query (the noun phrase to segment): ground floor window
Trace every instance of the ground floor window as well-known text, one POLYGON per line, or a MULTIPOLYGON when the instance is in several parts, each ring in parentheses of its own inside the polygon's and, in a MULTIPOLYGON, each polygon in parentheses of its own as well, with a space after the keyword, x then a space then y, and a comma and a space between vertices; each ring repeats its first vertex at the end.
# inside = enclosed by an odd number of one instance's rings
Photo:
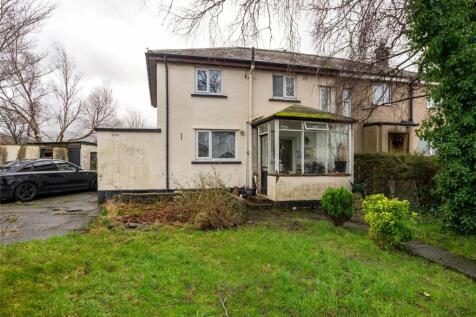
POLYGON ((52 159, 53 157, 53 148, 40 148, 40 158, 43 159, 52 159))
POLYGON ((435 149, 431 148, 429 144, 426 140, 420 138, 418 141, 417 152, 422 154, 425 155, 432 155, 436 154, 436 153, 435 149))
POLYGON ((388 152, 391 153, 408 153, 409 151, 409 145, 408 147, 409 139, 409 134, 407 133, 401 133, 389 132, 388 135, 388 152))
POLYGON ((222 159, 236 159, 236 148, 235 131, 201 130, 196 130, 196 157, 199 159, 221 160, 222 159))
POLYGON ((90 169, 92 170, 96 170, 97 168, 97 152, 90 152, 90 169))

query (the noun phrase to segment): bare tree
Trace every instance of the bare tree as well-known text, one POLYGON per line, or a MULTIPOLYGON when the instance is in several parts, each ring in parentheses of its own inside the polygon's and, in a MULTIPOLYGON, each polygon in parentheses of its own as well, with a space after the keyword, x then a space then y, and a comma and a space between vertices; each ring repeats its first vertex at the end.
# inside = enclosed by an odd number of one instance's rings
POLYGON ((8 66, 8 57, 13 47, 18 47, 18 43, 26 44, 28 40, 27 36, 36 30, 43 21, 50 16, 55 6, 45 1, 29 0, 0 0, 0 86, 6 77, 10 76, 11 72, 8 66))
POLYGON ((54 6, 46 1, 24 0, 0 0, 0 122, 0 129, 2 133, 11 137, 14 142, 19 143, 26 138, 30 137, 37 141, 41 140, 40 125, 43 119, 44 110, 43 99, 46 94, 42 81, 44 74, 40 67, 45 55, 32 53, 29 35, 36 31, 43 21, 52 14, 54 6))
POLYGON ((111 87, 107 85, 103 85, 94 88, 83 103, 82 108, 81 119, 84 128, 84 132, 71 138, 70 141, 79 140, 89 138, 94 138, 95 134, 94 133, 96 128, 101 127, 111 127, 117 125, 117 117, 116 113, 117 109, 117 104, 113 96, 111 87))
POLYGON ((74 59, 69 55, 63 47, 59 46, 55 49, 54 67, 55 71, 54 73, 55 77, 52 83, 52 91, 57 100, 58 103, 52 115, 58 127, 58 133, 56 137, 56 142, 61 142, 65 140, 68 129, 72 128, 75 123, 81 119, 82 108, 82 104, 79 97, 79 87, 80 79, 74 59))
POLYGON ((3 109, 0 112, 0 130, 3 136, 7 137, 14 144, 21 144, 25 141, 27 133, 28 124, 14 111, 3 109))
MULTIPOLYGON (((390 82, 389 89, 395 91, 404 81, 406 85, 412 85, 420 79, 418 73, 405 72, 410 68, 415 68, 418 53, 411 50, 407 36, 406 10, 409 0, 232 0, 191 0, 185 4, 170 0, 160 0, 159 10, 170 24, 174 31, 185 36, 194 36, 204 30, 209 33, 212 44, 222 34, 228 34, 228 38, 221 38, 225 42, 257 45, 266 38, 270 41, 278 34, 283 37, 287 49, 295 49, 300 44, 302 29, 309 30, 317 53, 325 56, 346 58, 345 63, 341 63, 345 71, 339 80, 341 85, 350 88, 354 91, 359 90, 359 103, 355 106, 363 112, 358 116, 366 120, 377 108, 388 104, 373 104, 369 102, 373 83, 384 80, 390 82), (362 81, 362 76, 352 74, 373 74, 362 81)), ((426 97, 422 96, 399 96, 393 103, 404 101, 409 98, 426 97)), ((321 58, 315 65, 326 64, 321 58)))
POLYGON ((271 40, 278 32, 285 40, 287 49, 294 49, 300 42, 303 24, 309 29, 317 50, 326 55, 338 55, 357 62, 375 63, 373 54, 375 49, 384 44, 391 54, 389 58, 410 53, 406 33, 406 7, 409 0, 236 0, 193 0, 181 5, 172 0, 159 0, 159 10, 171 23, 173 30, 183 35, 193 35, 204 28, 208 29, 212 41, 221 33, 229 34, 224 40, 228 42, 240 42, 245 45, 256 44, 265 37, 271 40), (226 27, 226 32, 220 32, 226 27))
POLYGON ((11 73, 3 82, 5 83, 0 86, 0 110, 14 112, 20 119, 28 125, 28 136, 37 142, 41 142, 42 136, 40 125, 46 120, 44 98, 48 93, 43 82, 43 77, 48 73, 43 70, 41 65, 46 55, 37 54, 25 49, 22 42, 19 42, 9 48, 6 61, 8 69, 11 73))
POLYGON ((118 125, 125 128, 145 128, 147 125, 146 120, 142 114, 138 111, 130 110, 128 110, 119 122, 118 125))

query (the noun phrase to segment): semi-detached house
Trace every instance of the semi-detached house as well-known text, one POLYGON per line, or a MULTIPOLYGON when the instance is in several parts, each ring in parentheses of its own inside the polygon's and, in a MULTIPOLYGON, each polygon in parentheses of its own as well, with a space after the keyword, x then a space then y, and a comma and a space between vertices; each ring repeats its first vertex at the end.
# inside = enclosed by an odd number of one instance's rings
POLYGON ((150 50, 145 53, 151 103, 157 110, 157 129, 97 129, 98 155, 98 186, 101 200, 117 193, 171 191, 178 188, 193 187, 193 179, 200 173, 218 173, 227 186, 256 188, 257 192, 275 201, 296 201, 319 200, 325 188, 341 186, 350 188, 353 174, 353 157, 355 152, 413 152, 425 143, 415 135, 415 128, 429 114, 423 86, 415 81, 415 74, 408 72, 393 75, 384 58, 366 68, 355 69, 348 60, 283 51, 233 47, 227 48, 164 50, 150 50), (385 70, 389 75, 380 76, 385 70))

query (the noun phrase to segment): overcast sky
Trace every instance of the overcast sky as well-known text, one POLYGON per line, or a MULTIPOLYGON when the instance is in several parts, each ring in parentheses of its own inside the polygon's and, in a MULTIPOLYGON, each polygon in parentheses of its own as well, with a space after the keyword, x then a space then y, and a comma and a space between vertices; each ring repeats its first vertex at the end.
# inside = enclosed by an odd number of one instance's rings
POLYGON ((158 13, 151 8, 142 6, 143 0, 57 0, 57 8, 51 18, 46 21, 38 35, 38 46, 42 49, 48 49, 55 43, 61 43, 71 55, 73 55, 82 74, 83 92, 87 92, 89 88, 102 82, 109 82, 119 103, 122 112, 127 108, 141 111, 148 119, 150 125, 155 126, 156 118, 155 110, 150 105, 144 53, 147 48, 151 49, 197 47, 208 47, 207 37, 196 39, 187 40, 180 36, 173 34, 168 28, 163 25, 158 13))

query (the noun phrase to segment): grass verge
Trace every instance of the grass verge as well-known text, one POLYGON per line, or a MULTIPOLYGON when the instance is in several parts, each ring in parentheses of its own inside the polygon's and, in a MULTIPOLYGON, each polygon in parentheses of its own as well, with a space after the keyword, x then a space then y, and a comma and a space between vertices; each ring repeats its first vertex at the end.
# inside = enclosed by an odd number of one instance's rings
POLYGON ((418 218, 418 223, 415 238, 423 241, 431 245, 445 249, 455 254, 467 257, 468 258, 476 260, 476 236, 465 235, 458 235, 448 230, 445 230, 441 219, 430 215, 431 214, 421 214, 418 218))

